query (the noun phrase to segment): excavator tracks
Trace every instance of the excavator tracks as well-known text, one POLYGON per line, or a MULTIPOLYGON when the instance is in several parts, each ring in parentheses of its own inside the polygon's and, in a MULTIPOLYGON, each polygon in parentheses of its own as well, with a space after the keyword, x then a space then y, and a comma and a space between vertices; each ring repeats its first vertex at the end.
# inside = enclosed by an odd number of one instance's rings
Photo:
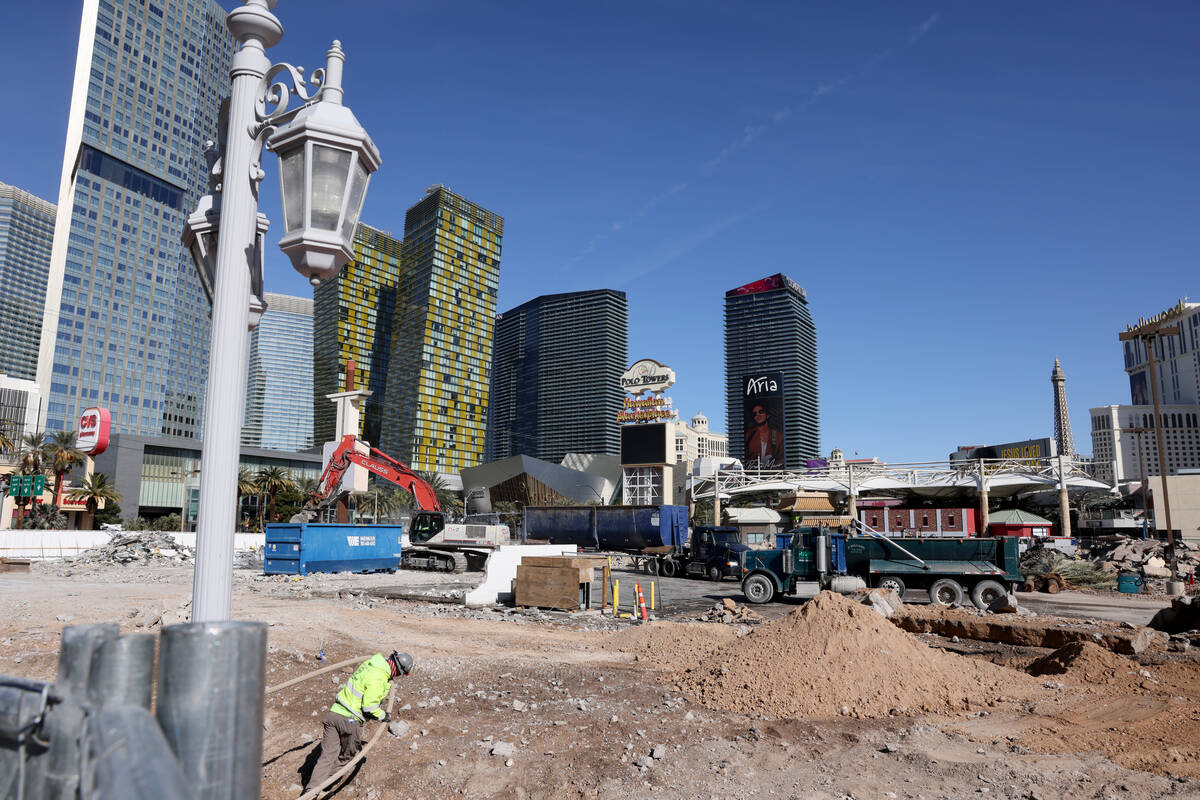
POLYGON ((461 573, 466 571, 468 566, 468 559, 466 553, 432 549, 416 548, 402 554, 401 563, 401 568, 444 572, 461 573))

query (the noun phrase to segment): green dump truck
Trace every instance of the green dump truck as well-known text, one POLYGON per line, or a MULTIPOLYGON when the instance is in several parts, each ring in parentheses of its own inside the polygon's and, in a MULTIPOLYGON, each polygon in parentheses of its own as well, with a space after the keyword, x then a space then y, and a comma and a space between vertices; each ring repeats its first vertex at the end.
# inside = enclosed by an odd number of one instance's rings
POLYGON ((908 538, 890 539, 877 534, 849 535, 850 525, 831 517, 830 524, 803 525, 777 538, 782 546, 771 550, 751 550, 740 554, 743 592, 750 603, 767 603, 782 594, 806 597, 825 589, 845 593, 867 587, 890 588, 902 593, 908 588, 928 591, 932 601, 944 605, 962 604, 968 599, 982 609, 1020 584, 1018 539, 1014 537, 938 538, 908 538))

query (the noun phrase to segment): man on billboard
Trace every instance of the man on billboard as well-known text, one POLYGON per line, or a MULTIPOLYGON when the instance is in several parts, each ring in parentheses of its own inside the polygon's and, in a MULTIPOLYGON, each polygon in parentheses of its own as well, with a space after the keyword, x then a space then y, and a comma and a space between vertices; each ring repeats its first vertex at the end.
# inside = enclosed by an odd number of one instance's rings
POLYGON ((784 463, 784 446, 783 431, 771 425, 771 410, 769 404, 757 399, 749 404, 748 422, 745 434, 747 466, 752 468, 765 469, 782 467, 784 463))

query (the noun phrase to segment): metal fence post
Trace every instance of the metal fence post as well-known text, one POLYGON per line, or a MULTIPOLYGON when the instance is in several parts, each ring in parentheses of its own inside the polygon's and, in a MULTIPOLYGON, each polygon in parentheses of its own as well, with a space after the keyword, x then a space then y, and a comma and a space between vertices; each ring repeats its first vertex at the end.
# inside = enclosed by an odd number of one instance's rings
POLYGON ((119 626, 114 624, 68 626, 63 629, 55 687, 65 701, 52 707, 46 716, 45 728, 49 739, 49 750, 47 756, 31 763, 30 787, 45 787, 41 796, 49 798, 75 798, 79 783, 80 759, 80 740, 84 718, 82 704, 86 702, 93 653, 106 642, 118 636, 119 626), (37 774, 44 771, 44 781, 37 774))
POLYGON ((157 718, 166 739, 198 800, 237 800, 261 796, 262 735, 267 629, 263 622, 220 621, 167 626, 162 633, 158 679, 157 718))
POLYGON ((104 642, 93 654, 87 695, 90 703, 97 707, 131 705, 150 710, 154 685, 153 680, 154 656, 156 636, 152 634, 127 634, 104 642))

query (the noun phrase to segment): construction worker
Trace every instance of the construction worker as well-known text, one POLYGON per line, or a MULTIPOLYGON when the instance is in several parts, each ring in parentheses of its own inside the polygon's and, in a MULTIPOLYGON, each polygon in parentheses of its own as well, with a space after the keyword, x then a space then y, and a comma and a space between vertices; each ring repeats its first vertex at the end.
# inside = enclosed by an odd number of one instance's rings
POLYGON ((388 692, 390 681, 402 675, 407 676, 413 670, 414 660, 410 654, 393 652, 387 658, 378 653, 363 662, 340 689, 333 705, 323 718, 323 734, 320 757, 313 769, 308 785, 316 787, 355 757, 365 741, 363 730, 367 717, 386 723, 392 719, 381 705, 388 692))

